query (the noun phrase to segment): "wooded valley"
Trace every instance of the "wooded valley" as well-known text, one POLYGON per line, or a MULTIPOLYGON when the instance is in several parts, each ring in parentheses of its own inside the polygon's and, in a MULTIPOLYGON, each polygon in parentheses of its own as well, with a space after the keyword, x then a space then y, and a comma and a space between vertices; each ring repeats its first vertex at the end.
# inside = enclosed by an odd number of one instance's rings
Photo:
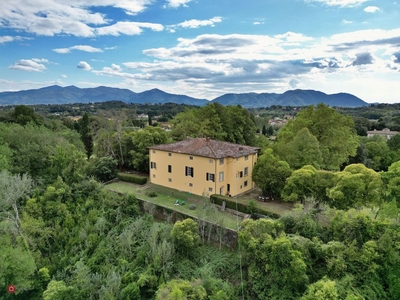
MULTIPOLYGON (((220 300, 243 299, 347 299, 400 299, 400 133, 387 140, 380 136, 367 137, 368 130, 388 128, 393 131, 400 131, 399 105, 376 105, 355 109, 331 108, 322 104, 302 108, 274 107, 247 110, 239 106, 223 106, 217 103, 199 107, 172 104, 156 105, 139 105, 106 102, 87 104, 1 107, 0 115, 0 299, 199 299, 220 300), (277 219, 255 217, 242 222, 238 231, 238 245, 230 249, 200 238, 198 219, 185 219, 175 223, 158 221, 151 213, 141 210, 135 196, 113 193, 105 188, 104 183, 116 177, 119 171, 130 171, 144 175, 149 172, 148 147, 198 136, 259 147, 260 153, 252 175, 261 194, 278 201, 295 203, 295 209, 277 219), (273 118, 284 119, 289 116, 284 125, 270 125, 273 118), (14 294, 7 293, 10 284, 17 288, 14 294)), ((257 205, 248 202, 249 213, 257 211, 257 205)))

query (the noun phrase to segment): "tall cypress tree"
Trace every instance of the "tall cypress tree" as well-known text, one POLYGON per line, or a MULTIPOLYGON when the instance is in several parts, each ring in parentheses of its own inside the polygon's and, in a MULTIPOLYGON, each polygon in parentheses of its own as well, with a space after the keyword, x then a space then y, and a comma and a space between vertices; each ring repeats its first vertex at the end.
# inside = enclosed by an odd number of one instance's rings
POLYGON ((80 123, 80 129, 81 139, 83 142, 86 150, 87 156, 88 160, 89 159, 93 151, 93 138, 90 132, 90 122, 89 117, 87 113, 85 113, 82 118, 80 123))

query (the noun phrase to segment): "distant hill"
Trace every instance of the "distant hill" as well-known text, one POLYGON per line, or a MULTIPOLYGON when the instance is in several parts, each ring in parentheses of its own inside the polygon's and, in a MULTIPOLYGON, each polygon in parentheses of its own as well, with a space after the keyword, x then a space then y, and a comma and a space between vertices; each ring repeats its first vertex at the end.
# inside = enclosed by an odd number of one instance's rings
POLYGON ((344 93, 333 94, 329 95, 322 92, 311 90, 302 90, 298 89, 296 90, 289 90, 282 94, 272 93, 264 93, 226 94, 216 98, 211 102, 217 102, 223 105, 235 105, 239 104, 243 107, 247 108, 262 107, 268 107, 272 105, 291 106, 307 106, 313 104, 324 103, 330 106, 353 107, 368 106, 368 103, 353 95, 352 94, 344 93))
MULTIPOLYGON (((209 102, 208 100, 195 98, 184 95, 173 94, 167 93, 158 89, 154 89, 138 93, 133 92, 127 89, 114 88, 102 86, 94 88, 80 88, 73 86, 62 87, 56 85, 43 88, 12 92, 0 92, 0 105, 18 105, 25 104, 29 105, 40 104, 90 103, 117 100, 129 103, 170 103, 185 104, 201 106, 209 102)), ((271 93, 258 93, 226 94, 212 100, 211 102, 217 102, 223 105, 240 105, 245 108, 268 107, 272 105, 291 106, 307 106, 313 104, 317 104, 322 102, 330 106, 353 107, 368 106, 369 104, 353 95, 345 93, 341 93, 328 95, 322 92, 311 90, 298 90, 287 91, 283 94, 271 93)))

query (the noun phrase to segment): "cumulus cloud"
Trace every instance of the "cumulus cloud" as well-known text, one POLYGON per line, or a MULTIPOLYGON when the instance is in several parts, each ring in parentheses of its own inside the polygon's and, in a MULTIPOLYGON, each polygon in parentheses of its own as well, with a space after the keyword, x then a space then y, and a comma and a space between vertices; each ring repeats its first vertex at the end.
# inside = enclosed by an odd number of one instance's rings
POLYGON ((77 68, 82 69, 88 71, 92 70, 92 67, 88 63, 84 61, 80 61, 77 66, 77 68))
POLYGON ((48 59, 40 59, 34 58, 32 59, 22 59, 9 66, 8 68, 13 69, 27 71, 38 72, 42 72, 42 71, 47 69, 45 65, 42 63, 48 63, 48 59))
POLYGON ((368 52, 363 52, 365 53, 357 53, 356 56, 355 60, 352 63, 353 66, 357 66, 364 65, 372 64, 373 63, 373 59, 372 55, 368 52))
POLYGON ((18 41, 25 40, 31 40, 32 38, 17 36, 0 36, 0 44, 8 42, 18 41))
POLYGON ((177 28, 188 28, 192 29, 201 27, 208 26, 214 27, 216 23, 222 22, 223 18, 218 16, 217 16, 207 20, 199 20, 195 19, 187 20, 183 22, 174 25, 170 25, 166 28, 171 32, 175 32, 177 28))
POLYGON ((52 50, 54 51, 61 54, 69 53, 73 50, 77 50, 81 51, 94 53, 95 52, 103 52, 103 50, 99 48, 95 48, 91 46, 85 45, 78 45, 67 48, 57 48, 52 50))
POLYGON ((187 6, 188 3, 192 1, 193 0, 167 0, 166 3, 165 7, 176 8, 180 7, 181 6, 187 6))
POLYGON ((363 3, 369 1, 367 0, 305 0, 305 2, 317 2, 330 6, 348 7, 352 7, 360 5, 363 3))
POLYGON ((150 0, 103 0, 94 2, 93 0, 81 0, 59 1, 50 0, 34 1, 30 1, 27 6, 24 0, 15 0, 11 1, 7 1, 0 6, 0 23, 6 28, 47 36, 53 36, 59 34, 66 34, 83 37, 94 37, 100 28, 110 26, 112 20, 108 19, 106 15, 98 12, 94 12, 90 9, 94 4, 97 6, 112 6, 123 10, 130 15, 134 15, 142 11, 154 1, 150 0))
POLYGON ((60 77, 67 78, 67 75, 63 75, 65 74, 61 75, 62 76, 60 77))
POLYGON ((373 6, 367 6, 365 9, 364 7, 364 11, 368 13, 374 13, 380 11, 379 7, 373 6))
POLYGON ((142 28, 148 28, 154 31, 162 31, 164 28, 164 26, 160 24, 152 23, 129 22, 125 21, 121 21, 109 26, 100 27, 95 30, 96 35, 109 35, 118 36, 122 34, 127 35, 137 35, 141 34, 142 30, 142 28))

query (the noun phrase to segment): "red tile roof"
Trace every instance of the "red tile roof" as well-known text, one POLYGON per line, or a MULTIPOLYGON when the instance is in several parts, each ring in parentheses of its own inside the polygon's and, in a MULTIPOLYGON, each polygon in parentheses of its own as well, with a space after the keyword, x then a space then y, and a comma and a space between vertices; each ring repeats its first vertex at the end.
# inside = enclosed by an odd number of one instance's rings
POLYGON ((218 158, 232 157, 234 158, 256 153, 260 148, 220 141, 210 139, 206 138, 188 138, 188 139, 181 141, 169 144, 164 144, 148 147, 149 149, 167 151, 167 152, 187 154, 190 155, 206 157, 220 159, 218 158))

